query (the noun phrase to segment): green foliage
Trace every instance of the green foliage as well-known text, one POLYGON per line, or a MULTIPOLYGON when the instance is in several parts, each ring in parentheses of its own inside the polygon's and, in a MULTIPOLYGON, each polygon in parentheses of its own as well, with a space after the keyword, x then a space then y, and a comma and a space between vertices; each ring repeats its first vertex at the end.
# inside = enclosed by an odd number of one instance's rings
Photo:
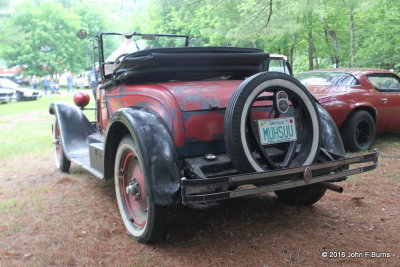
POLYGON ((76 31, 83 28, 92 36, 102 31, 165 33, 187 34, 197 39, 192 45, 198 46, 213 45, 222 46, 229 45, 261 48, 271 53, 287 54, 296 71, 312 68, 322 68, 336 65, 342 67, 353 65, 360 67, 376 67, 387 68, 400 67, 400 47, 396 44, 400 43, 400 6, 398 1, 388 0, 295 0, 291 1, 279 0, 136 0, 132 1, 116 0, 47 1, 43 0, 25 1, 14 8, 10 0, 0 0, 0 53, 10 66, 16 64, 25 66, 28 73, 42 74, 58 72, 66 68, 79 72, 90 67, 93 57, 91 43, 86 40, 76 39, 76 31), (11 9, 14 15, 10 16, 11 9))
POLYGON ((73 72, 77 73, 89 68, 93 62, 92 47, 92 43, 87 40, 81 40, 77 38, 76 34, 79 29, 84 29, 93 37, 98 33, 102 31, 106 31, 110 28, 109 23, 110 19, 101 15, 105 13, 106 7, 99 5, 94 2, 78 2, 74 5, 69 1, 62 1, 62 3, 54 1, 24 1, 13 9, 13 16, 4 19, 4 27, 0 27, 0 33, 5 32, 1 35, 0 42, 2 49, 0 52, 7 62, 9 66, 18 65, 23 65, 25 74, 36 74, 40 75, 57 73, 68 69, 73 72))
POLYGON ((400 34, 399 30, 400 26, 400 6, 398 1, 384 0, 368 3, 364 2, 360 5, 358 16, 358 48, 357 59, 360 64, 366 66, 371 66, 383 68, 392 68, 400 62, 400 48, 398 44, 400 43, 400 34))
POLYGON ((19 29, 16 27, 5 27, 4 24, 5 19, 6 19, 11 16, 10 0, 0 0, 0 56, 4 48, 5 44, 16 45, 21 40, 20 36, 22 35, 15 36, 15 32, 19 32, 19 29))
POLYGON ((95 3, 84 2, 80 2, 72 7, 71 12, 79 17, 80 23, 79 29, 84 29, 88 32, 89 39, 83 40, 79 40, 74 36, 75 41, 79 41, 79 53, 80 57, 75 57, 78 66, 80 67, 79 72, 90 69, 92 65, 93 61, 93 45, 96 42, 90 42, 90 39, 95 37, 99 32, 104 32, 109 30, 110 26, 109 19, 107 19, 103 16, 104 8, 95 3))
POLYGON ((20 40, 19 45, 9 45, 4 48, 4 56, 8 61, 10 65, 22 65, 28 74, 39 74, 52 73, 66 69, 76 69, 75 61, 69 59, 74 57, 79 47, 79 44, 75 34, 79 21, 77 17, 64 9, 61 4, 52 2, 44 2, 37 6, 30 3, 25 2, 15 9, 16 14, 5 22, 12 27, 17 27, 21 30, 17 33, 25 34, 23 40, 20 40))
POLYGON ((354 39, 356 65, 360 67, 392 67, 400 62, 399 43, 400 35, 398 31, 400 24, 400 6, 397 1, 387 0, 344 0, 340 1, 330 0, 297 0, 293 1, 275 0, 232 0, 228 1, 192 0, 148 0, 141 15, 141 21, 145 22, 145 27, 140 28, 145 31, 188 34, 198 40, 193 45, 225 45, 258 47, 272 53, 287 54, 294 67, 295 71, 302 71, 307 69, 311 59, 313 68, 323 68, 336 66, 345 67, 350 65, 351 42, 350 23, 350 11, 352 10, 355 22, 354 39))

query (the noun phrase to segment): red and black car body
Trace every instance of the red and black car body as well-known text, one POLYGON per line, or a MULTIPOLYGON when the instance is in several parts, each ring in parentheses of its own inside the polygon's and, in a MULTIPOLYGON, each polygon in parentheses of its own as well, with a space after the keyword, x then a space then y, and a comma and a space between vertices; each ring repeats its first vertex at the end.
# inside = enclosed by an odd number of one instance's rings
MULTIPOLYGON (((131 235, 140 242, 149 243, 160 238, 165 222, 165 207, 180 204, 197 207, 206 205, 220 200, 272 191, 285 201, 305 205, 314 203, 329 189, 341 192, 341 188, 331 183, 344 180, 346 176, 374 169, 377 161, 377 152, 351 158, 346 157, 339 133, 332 119, 299 82, 289 75, 276 72, 264 72, 269 55, 260 49, 223 47, 188 47, 188 37, 180 35, 163 35, 102 33, 97 36, 99 42, 101 82, 96 92, 96 121, 90 122, 79 108, 66 102, 53 102, 49 112, 57 117, 53 129, 57 165, 63 171, 68 171, 70 162, 77 164, 102 179, 114 179, 120 211, 125 225, 131 235), (153 41, 157 37, 177 37, 185 39, 185 46, 172 48, 150 48, 123 55, 109 63, 104 57, 103 38, 109 35, 121 35, 128 39, 137 37, 153 41), (365 162, 370 164, 350 170, 349 164, 365 162), (266 138, 276 138, 269 143, 263 143, 260 136, 264 133, 266 138), (296 130, 295 138, 289 139, 293 132, 287 131, 288 127, 296 130), (272 129, 263 124, 283 124, 272 129), (241 185, 256 185, 249 188, 241 185)), ((88 99, 77 99, 78 105, 88 99)))
POLYGON ((309 71, 297 74, 296 76, 316 98, 329 113, 342 133, 343 140, 350 150, 358 150, 369 149, 373 143, 375 136, 375 132, 381 133, 383 132, 400 131, 400 78, 394 73, 390 71, 378 69, 348 68, 341 69, 329 69, 309 71))

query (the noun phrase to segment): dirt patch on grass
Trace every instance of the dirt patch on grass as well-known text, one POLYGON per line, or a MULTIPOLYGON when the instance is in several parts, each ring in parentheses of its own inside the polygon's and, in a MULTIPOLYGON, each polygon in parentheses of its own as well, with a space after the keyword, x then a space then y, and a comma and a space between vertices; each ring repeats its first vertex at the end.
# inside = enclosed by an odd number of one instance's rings
POLYGON ((149 266, 328 266, 333 265, 400 266, 400 207, 400 162, 396 155, 400 155, 400 148, 394 140, 387 144, 388 136, 378 138, 377 148, 389 156, 380 157, 379 169, 352 177, 341 184, 346 189, 342 195, 329 190, 323 199, 311 207, 295 207, 281 204, 273 194, 242 198, 224 202, 220 206, 203 211, 178 206, 171 208, 165 239, 155 245, 140 245, 128 236, 119 215, 112 181, 108 182, 101 181, 77 167, 73 166, 70 174, 61 174, 54 166, 51 151, 42 155, 28 155, 23 158, 12 158, 0 163, 0 249, 0 266, 149 266), (328 257, 322 257, 325 252, 328 257))

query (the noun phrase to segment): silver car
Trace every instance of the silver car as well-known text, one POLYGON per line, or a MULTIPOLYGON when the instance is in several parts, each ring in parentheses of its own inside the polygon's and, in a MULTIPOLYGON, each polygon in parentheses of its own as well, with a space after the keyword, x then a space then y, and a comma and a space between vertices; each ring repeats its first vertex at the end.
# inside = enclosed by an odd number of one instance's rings
POLYGON ((0 103, 5 103, 13 101, 17 100, 16 99, 16 91, 11 89, 5 89, 0 87, 0 103))
POLYGON ((16 83, 8 79, 2 78, 0 78, 0 89, 3 90, 7 89, 9 90, 13 90, 15 93, 15 97, 17 101, 30 100, 36 100, 40 98, 41 94, 38 90, 25 88, 21 87, 16 83))

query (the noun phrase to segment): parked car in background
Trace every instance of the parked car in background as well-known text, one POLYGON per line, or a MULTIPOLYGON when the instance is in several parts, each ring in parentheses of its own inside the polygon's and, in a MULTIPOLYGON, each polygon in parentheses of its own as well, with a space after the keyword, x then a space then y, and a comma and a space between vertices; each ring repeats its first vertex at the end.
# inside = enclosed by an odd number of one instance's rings
POLYGON ((8 79, 2 78, 0 78, 0 88, 5 89, 10 89, 15 90, 15 97, 17 101, 36 100, 40 98, 41 94, 38 90, 20 87, 18 84, 8 79))
POLYGON ((17 77, 11 74, 0 74, 0 78, 2 78, 10 80, 16 83, 21 86, 29 86, 29 81, 20 77, 17 77))
POLYGON ((17 100, 16 99, 16 92, 15 90, 2 88, 0 86, 0 103, 6 103, 17 100))
POLYGON ((89 78, 90 71, 85 72, 81 73, 75 77, 74 84, 76 88, 88 88, 90 87, 89 78))
POLYGON ((374 143, 376 132, 400 131, 400 78, 394 73, 389 71, 377 69, 328 69, 326 70, 317 70, 300 73, 294 76, 300 80, 317 99, 333 118, 341 133, 344 144, 347 150, 352 151, 356 151, 369 149, 374 143))

